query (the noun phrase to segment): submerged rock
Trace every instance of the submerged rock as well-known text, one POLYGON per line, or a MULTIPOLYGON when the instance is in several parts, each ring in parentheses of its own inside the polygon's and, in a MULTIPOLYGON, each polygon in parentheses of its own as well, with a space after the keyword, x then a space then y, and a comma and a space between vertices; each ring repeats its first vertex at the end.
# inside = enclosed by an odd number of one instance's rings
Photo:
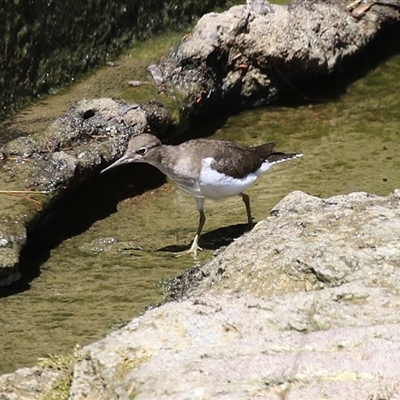
MULTIPOLYGON (((259 222, 253 230, 237 240, 204 266, 187 272, 172 283, 172 289, 185 292, 183 299, 165 304, 133 320, 125 327, 82 349, 75 359, 70 399, 126 398, 145 399, 221 399, 266 398, 270 399, 349 398, 395 398, 400 395, 398 367, 400 360, 400 299, 398 283, 400 276, 400 189, 385 198, 358 192, 322 200, 298 191, 291 193, 276 206, 266 220, 259 222)), ((3 399, 38 398, 39 394, 25 384, 18 371, 13 375, 0 376, 0 387, 16 388, 3 399)), ((38 388, 43 386, 38 375, 38 388)))

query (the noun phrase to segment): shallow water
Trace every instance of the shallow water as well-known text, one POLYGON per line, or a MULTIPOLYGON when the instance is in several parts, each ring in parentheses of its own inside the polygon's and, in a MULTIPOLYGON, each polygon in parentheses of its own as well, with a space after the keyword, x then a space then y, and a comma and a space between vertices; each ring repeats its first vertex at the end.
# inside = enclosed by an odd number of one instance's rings
MULTIPOLYGON (((45 249, 44 255, 35 254, 36 248, 25 256, 26 265, 40 264, 40 275, 31 281, 29 290, 1 299, 0 330, 0 373, 20 367, 34 364, 38 358, 55 353, 70 353, 76 344, 84 345, 103 336, 145 310, 147 306, 162 301, 162 280, 170 279, 195 263, 191 257, 174 258, 172 251, 179 250, 190 244, 197 226, 198 217, 194 200, 181 192, 170 182, 131 199, 125 195, 115 211, 110 209, 83 229, 81 224, 74 230, 73 212, 69 220, 71 232, 60 239, 58 246, 45 249)), ((303 158, 275 166, 248 191, 251 198, 254 221, 267 217, 271 208, 290 191, 302 190, 313 195, 325 197, 362 190, 384 196, 400 186, 400 120, 399 114, 400 55, 390 58, 350 85, 340 97, 332 101, 294 107, 272 107, 248 111, 212 122, 192 131, 192 135, 208 135, 254 145, 275 140, 278 149, 289 152, 296 151, 304 153, 303 158)), ((117 82, 142 78, 135 68, 143 72, 151 57, 131 57, 139 50, 135 49, 121 57, 116 78, 113 69, 104 69, 57 97, 47 98, 45 102, 26 111, 19 121, 23 125, 35 120, 37 124, 46 124, 84 94, 89 97, 114 95, 114 91, 133 97, 132 90, 117 82), (131 66, 129 59, 140 66, 131 66), (66 103, 59 99, 67 95, 66 103), (123 69, 126 61, 128 70, 123 69)), ((214 249, 242 233, 246 217, 244 206, 240 198, 231 198, 218 202, 206 201, 206 222, 202 244, 207 249, 200 254, 200 262, 209 259, 214 249)), ((100 206, 102 194, 111 180, 122 174, 137 174, 137 166, 131 166, 123 172, 115 170, 109 178, 99 178, 87 212, 100 206)), ((171 35, 153 42, 159 54, 165 53, 183 34, 171 35)), ((59 233, 56 225, 50 231, 51 236, 59 233)))

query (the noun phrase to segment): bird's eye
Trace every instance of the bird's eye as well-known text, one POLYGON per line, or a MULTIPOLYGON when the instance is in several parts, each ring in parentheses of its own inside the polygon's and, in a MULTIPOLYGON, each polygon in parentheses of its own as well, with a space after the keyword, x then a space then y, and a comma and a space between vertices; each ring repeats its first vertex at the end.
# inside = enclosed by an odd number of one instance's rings
POLYGON ((136 154, 143 155, 147 153, 147 148, 143 147, 139 149, 135 152, 138 153, 136 154))

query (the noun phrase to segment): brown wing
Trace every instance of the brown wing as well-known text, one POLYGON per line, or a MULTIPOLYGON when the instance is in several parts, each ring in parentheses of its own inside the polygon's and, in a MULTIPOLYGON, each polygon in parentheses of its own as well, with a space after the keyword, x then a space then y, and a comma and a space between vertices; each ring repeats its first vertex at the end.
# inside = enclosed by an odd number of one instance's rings
POLYGON ((255 148, 251 148, 235 143, 229 142, 225 142, 224 146, 215 146, 211 156, 214 160, 211 165, 217 172, 228 174, 235 178, 242 178, 258 170, 266 159, 255 148))

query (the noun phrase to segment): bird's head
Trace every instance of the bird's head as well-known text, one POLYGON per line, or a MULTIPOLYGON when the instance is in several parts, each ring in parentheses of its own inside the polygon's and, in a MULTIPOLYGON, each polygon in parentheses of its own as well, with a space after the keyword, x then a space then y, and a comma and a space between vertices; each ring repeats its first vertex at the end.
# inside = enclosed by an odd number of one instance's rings
POLYGON ((127 150, 123 156, 108 167, 101 171, 102 173, 120 165, 131 163, 148 163, 152 164, 152 161, 156 161, 156 153, 162 145, 160 141, 156 136, 149 134, 141 134, 130 139, 127 150))

